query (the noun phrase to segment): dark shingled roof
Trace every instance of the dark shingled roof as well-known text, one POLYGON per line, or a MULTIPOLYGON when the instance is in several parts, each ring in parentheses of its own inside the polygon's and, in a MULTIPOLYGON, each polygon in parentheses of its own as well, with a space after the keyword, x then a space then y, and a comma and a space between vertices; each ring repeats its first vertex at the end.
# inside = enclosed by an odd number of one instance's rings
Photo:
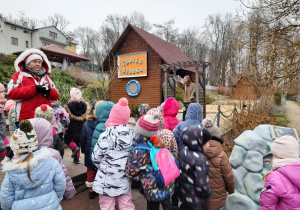
MULTIPOLYGON (((177 46, 158 37, 152 34, 141 29, 130 24, 129 24, 121 35, 112 49, 105 59, 104 62, 104 67, 107 62, 108 62, 109 56, 114 54, 120 46, 122 42, 129 33, 133 30, 157 53, 164 62, 165 64, 169 64, 174 63, 185 61, 192 61, 189 57, 180 50, 177 46)), ((191 71, 195 71, 195 68, 186 68, 186 69, 191 71)))

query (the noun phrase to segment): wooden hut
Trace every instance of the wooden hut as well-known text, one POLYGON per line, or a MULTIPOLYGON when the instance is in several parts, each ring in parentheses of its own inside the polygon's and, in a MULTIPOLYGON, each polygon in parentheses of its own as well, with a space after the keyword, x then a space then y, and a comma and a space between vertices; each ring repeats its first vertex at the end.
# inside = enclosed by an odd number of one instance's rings
MULTIPOLYGON (((166 77, 164 72, 160 67, 160 65, 167 64, 172 64, 180 62, 192 62, 178 47, 151 34, 141 29, 129 24, 105 59, 103 65, 105 71, 115 72, 112 79, 112 86, 109 93, 111 101, 116 102, 122 97, 126 97, 129 101, 129 105, 140 105, 146 102, 152 108, 159 106, 165 99, 162 86, 164 83, 166 77), (128 84, 134 80, 139 84, 140 92, 135 96, 129 96, 127 88, 128 84)), ((189 74, 192 79, 195 78, 195 74, 192 68, 183 68, 178 71, 171 72, 175 73, 184 75, 189 74)))
POLYGON ((247 77, 242 77, 241 79, 237 81, 233 87, 234 89, 234 97, 235 99, 244 100, 255 100, 258 96, 257 90, 255 84, 253 80, 247 77))

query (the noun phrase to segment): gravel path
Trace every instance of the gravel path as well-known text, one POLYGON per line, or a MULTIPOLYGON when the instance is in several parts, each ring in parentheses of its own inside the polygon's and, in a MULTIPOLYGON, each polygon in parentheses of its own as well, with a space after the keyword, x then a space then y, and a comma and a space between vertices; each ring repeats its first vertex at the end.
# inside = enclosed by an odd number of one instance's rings
POLYGON ((288 101, 287 99, 286 104, 287 112, 287 116, 290 122, 288 125, 288 126, 292 128, 296 128, 298 135, 300 135, 300 106, 296 103, 298 102, 292 101, 288 101))

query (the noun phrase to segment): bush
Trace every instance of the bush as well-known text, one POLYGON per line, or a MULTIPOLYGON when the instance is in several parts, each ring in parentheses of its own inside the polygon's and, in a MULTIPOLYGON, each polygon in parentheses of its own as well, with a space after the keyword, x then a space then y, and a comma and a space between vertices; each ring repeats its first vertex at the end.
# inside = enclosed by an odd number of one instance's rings
POLYGON ((281 99, 282 95, 281 92, 277 92, 275 93, 274 94, 274 103, 278 106, 282 105, 281 104, 281 99))
POLYGON ((2 67, 0 64, 0 82, 3 84, 8 84, 8 83, 12 77, 15 72, 15 68, 12 66, 3 65, 2 67))
POLYGON ((214 100, 212 97, 211 98, 209 94, 206 94, 205 99, 206 100, 206 104, 211 104, 215 101, 214 100))
POLYGON ((83 97, 85 100, 90 102, 95 101, 104 100, 108 100, 109 97, 108 92, 106 88, 103 88, 98 86, 92 85, 87 86, 89 87, 82 89, 83 97))
POLYGON ((14 61, 16 60, 16 56, 12 55, 7 55, 1 54, 0 57, 0 65, 3 65, 14 66, 14 61))
POLYGON ((290 122, 285 114, 277 114, 272 116, 274 121, 275 121, 277 126, 289 127, 288 126, 289 122, 290 122))
POLYGON ((139 105, 131 105, 130 107, 131 113, 131 117, 138 118, 139 117, 138 108, 139 110, 139 105))

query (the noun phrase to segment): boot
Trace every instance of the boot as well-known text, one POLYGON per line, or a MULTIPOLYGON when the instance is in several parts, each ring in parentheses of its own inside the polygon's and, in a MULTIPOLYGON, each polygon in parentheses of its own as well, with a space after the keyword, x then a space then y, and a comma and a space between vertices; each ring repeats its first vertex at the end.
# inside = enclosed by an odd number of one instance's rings
POLYGON ((79 164, 80 164, 79 158, 74 158, 73 161, 74 163, 79 164))
POLYGON ((96 193, 91 189, 93 188, 89 188, 89 199, 94 199, 96 197, 96 193))
POLYGON ((78 157, 77 156, 78 152, 79 154, 80 148, 73 142, 72 141, 69 145, 69 147, 72 151, 72 153, 71 157, 74 158, 80 158, 78 157))

